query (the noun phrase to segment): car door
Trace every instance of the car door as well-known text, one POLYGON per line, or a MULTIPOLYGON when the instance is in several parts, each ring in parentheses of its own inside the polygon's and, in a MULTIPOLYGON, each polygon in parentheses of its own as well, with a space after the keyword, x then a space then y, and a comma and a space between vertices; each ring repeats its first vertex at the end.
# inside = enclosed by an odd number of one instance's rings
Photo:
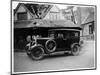
POLYGON ((64 48, 68 50, 69 50, 70 46, 71 43, 73 38, 71 36, 71 32, 69 31, 65 31, 64 34, 64 40, 63 38, 64 42, 64 48))
POLYGON ((57 32, 56 34, 56 38, 55 41, 56 39, 57 48, 60 49, 64 49, 66 44, 66 39, 64 39, 64 34, 61 32, 57 32))

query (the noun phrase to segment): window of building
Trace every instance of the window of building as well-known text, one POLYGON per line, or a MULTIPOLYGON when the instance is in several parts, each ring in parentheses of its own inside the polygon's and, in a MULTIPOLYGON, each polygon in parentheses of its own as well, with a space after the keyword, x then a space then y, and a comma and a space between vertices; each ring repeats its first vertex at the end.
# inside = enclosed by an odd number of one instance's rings
POLYGON ((21 12, 17 13, 17 19, 20 20, 27 20, 27 12, 21 12))
POLYGON ((93 34, 93 25, 89 25, 89 34, 93 34))

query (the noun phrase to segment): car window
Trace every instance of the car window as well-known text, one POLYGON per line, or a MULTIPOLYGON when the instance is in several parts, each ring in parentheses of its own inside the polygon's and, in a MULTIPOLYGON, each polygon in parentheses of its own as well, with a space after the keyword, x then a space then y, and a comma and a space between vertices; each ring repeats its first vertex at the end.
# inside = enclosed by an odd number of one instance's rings
POLYGON ((67 31, 66 33, 65 31, 65 36, 64 37, 66 38, 77 37, 79 36, 79 33, 77 32, 67 31))
POLYGON ((55 37, 55 33, 52 31, 50 31, 48 35, 50 37, 55 37))
POLYGON ((71 32, 71 37, 78 37, 79 36, 78 32, 71 32))
POLYGON ((75 32, 74 34, 77 38, 78 35, 79 37, 78 32, 75 32))
POLYGON ((63 36, 64 38, 63 33, 58 33, 57 36, 59 38, 63 38, 63 36))
POLYGON ((49 37, 61 38, 65 38, 78 37, 79 36, 79 32, 77 31, 50 31, 49 33, 49 37))
POLYGON ((54 33, 52 33, 48 36, 53 37, 54 37, 54 33))
POLYGON ((65 33, 65 38, 69 38, 70 37, 70 33, 66 32, 68 33, 65 33))

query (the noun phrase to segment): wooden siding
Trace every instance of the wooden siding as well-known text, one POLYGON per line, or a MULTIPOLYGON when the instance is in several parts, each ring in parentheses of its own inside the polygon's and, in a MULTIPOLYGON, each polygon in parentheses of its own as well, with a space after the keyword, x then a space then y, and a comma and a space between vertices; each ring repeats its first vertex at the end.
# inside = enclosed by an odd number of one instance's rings
POLYGON ((18 13, 23 12, 27 12, 27 20, 29 20, 33 19, 32 15, 30 14, 31 13, 27 11, 24 6, 20 5, 20 6, 15 15, 14 16, 14 20, 17 21, 18 19, 17 20, 18 13))
POLYGON ((57 6, 53 6, 44 18, 44 20, 53 20, 51 21, 60 20, 65 20, 65 19, 62 13, 58 7, 57 6))

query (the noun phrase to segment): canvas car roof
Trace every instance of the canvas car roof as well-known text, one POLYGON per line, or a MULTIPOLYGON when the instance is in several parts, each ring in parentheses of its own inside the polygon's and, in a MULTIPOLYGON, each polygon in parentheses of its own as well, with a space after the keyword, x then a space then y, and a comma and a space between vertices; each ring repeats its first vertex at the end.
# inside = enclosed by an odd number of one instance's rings
POLYGON ((51 29, 48 31, 79 31, 81 30, 75 29, 51 29))

